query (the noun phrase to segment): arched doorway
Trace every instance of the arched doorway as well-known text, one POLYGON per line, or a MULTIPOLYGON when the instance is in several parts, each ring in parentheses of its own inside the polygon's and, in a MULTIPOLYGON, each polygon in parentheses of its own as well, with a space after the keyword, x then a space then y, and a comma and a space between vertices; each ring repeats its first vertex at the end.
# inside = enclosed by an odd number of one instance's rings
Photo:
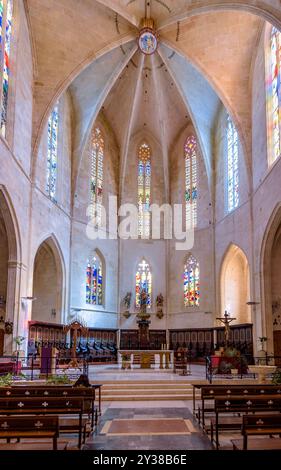
POLYGON ((249 267, 247 259, 243 251, 236 245, 232 244, 228 249, 224 258, 221 271, 221 279, 220 283, 221 293, 221 313, 222 315, 226 310, 231 316, 237 319, 232 323, 241 324, 251 322, 251 317, 250 308, 247 304, 250 298, 249 267))
POLYGON ((34 299, 32 307, 32 320, 48 323, 62 323, 63 319, 64 301, 64 284, 63 265, 61 255, 58 246, 54 239, 50 237, 41 244, 37 251, 34 262, 33 279, 33 295, 34 299))

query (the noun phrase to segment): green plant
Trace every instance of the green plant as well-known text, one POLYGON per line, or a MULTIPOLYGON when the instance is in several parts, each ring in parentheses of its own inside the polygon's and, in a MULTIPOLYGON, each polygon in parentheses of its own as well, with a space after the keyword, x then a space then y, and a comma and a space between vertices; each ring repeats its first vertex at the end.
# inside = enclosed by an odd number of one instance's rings
POLYGON ((25 339, 26 338, 22 336, 18 336, 14 338, 14 342, 15 342, 17 346, 21 346, 23 342, 25 339))
POLYGON ((47 383, 54 384, 71 384, 72 382, 69 377, 65 374, 61 375, 50 375, 47 380, 47 383))
POLYGON ((13 381, 13 377, 11 373, 9 373, 3 376, 0 376, 0 387, 8 387, 12 385, 13 381))
POLYGON ((275 372, 273 373, 272 378, 272 382, 274 385, 278 385, 281 384, 281 368, 277 368, 275 372))

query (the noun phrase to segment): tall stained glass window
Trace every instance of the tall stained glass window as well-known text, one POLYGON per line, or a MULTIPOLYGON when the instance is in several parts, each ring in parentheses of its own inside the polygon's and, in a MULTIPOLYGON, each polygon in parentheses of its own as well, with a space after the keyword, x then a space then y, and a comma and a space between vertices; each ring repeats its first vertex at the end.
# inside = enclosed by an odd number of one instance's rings
POLYGON ((151 151, 149 146, 145 142, 139 147, 138 174, 138 233, 139 237, 144 238, 149 238, 150 234, 150 214, 151 192, 151 151))
POLYGON ((197 149, 197 143, 196 139, 193 135, 188 137, 185 143, 184 149, 185 161, 185 193, 186 215, 186 228, 189 229, 193 228, 197 226, 197 157, 196 153, 197 149))
POLYGON ((230 117, 228 115, 227 120, 227 201, 228 213, 238 207, 239 201, 239 180, 238 157, 238 136, 237 131, 230 117))
POLYGON ((151 306, 152 279, 152 277, 149 264, 143 259, 139 264, 138 267, 136 274, 136 306, 138 309, 141 305, 141 293, 144 289, 147 295, 147 307, 150 308, 151 306))
POLYGON ((88 260, 86 271, 86 303, 93 305, 103 305, 103 270, 102 263, 100 259, 96 253, 95 253, 92 259, 88 260))
POLYGON ((58 147, 58 135, 59 107, 59 103, 57 102, 52 111, 49 117, 48 124, 48 144, 47 167, 47 192, 51 199, 56 200, 57 178, 57 169, 58 147))
POLYGON ((269 160, 272 164, 280 155, 281 151, 281 140, 280 136, 281 126, 281 86, 280 82, 281 78, 281 33, 274 27, 272 27, 270 39, 270 73, 269 82, 267 90, 268 112, 269 121, 268 124, 270 148, 270 155, 269 160))
POLYGON ((90 156, 91 160, 90 193, 92 210, 91 213, 92 217, 94 217, 97 226, 101 226, 102 218, 102 207, 103 185, 103 169, 104 147, 104 140, 101 132, 99 128, 96 128, 92 131, 90 156))
POLYGON ((189 307, 199 306, 200 296, 199 284, 200 278, 200 273, 199 264, 195 258, 191 254, 188 258, 186 263, 184 267, 184 306, 189 307))
POLYGON ((1 110, 1 133, 3 137, 6 137, 7 116, 8 104, 9 83, 10 73, 10 56, 11 42, 12 32, 13 10, 13 0, 0 0, 0 32, 1 76, 1 98, 0 102, 1 110))

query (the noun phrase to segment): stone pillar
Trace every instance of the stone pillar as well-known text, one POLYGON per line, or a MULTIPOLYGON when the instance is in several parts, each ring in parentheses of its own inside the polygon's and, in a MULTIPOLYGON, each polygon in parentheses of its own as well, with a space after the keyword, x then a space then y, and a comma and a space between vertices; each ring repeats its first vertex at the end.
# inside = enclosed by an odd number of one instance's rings
POLYGON ((28 330, 27 319, 20 318, 21 309, 20 288, 20 283, 23 267, 19 262, 9 260, 8 265, 7 293, 6 306, 6 321, 13 321, 13 335, 5 335, 4 351, 6 355, 12 354, 12 353, 16 346, 13 342, 13 338, 20 335, 25 337, 27 342, 28 330))

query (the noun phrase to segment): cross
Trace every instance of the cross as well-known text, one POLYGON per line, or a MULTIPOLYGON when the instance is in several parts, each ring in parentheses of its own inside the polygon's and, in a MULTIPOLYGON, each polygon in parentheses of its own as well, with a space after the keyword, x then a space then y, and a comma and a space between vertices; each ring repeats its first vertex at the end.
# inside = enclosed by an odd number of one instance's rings
POLYGON ((48 405, 49 404, 45 401, 46 402, 42 403, 42 406, 46 408, 48 405))
POLYGON ((37 428, 39 428, 43 426, 43 425, 44 424, 39 421, 38 421, 33 425, 37 428))
POLYGON ((235 320, 237 319, 235 318, 230 318, 230 315, 229 315, 226 310, 223 317, 217 317, 216 319, 220 321, 224 324, 225 328, 224 334, 225 336, 225 344, 226 346, 229 340, 230 324, 230 323, 235 320))
POLYGON ((4 422, 1 426, 1 428, 6 429, 10 426, 6 423, 8 422, 4 422))
POLYGON ((19 404, 18 402, 18 407, 22 408, 23 406, 24 408, 24 405, 21 401, 19 404))

